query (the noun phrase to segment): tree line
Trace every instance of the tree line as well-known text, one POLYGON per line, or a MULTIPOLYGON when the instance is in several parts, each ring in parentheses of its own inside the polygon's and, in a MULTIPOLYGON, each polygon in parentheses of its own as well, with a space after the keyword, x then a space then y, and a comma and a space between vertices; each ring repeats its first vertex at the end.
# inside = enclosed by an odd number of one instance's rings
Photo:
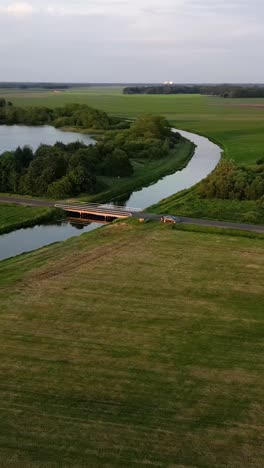
POLYGON ((135 86, 126 87, 122 90, 124 94, 196 94, 217 96, 227 98, 259 98, 264 97, 264 86, 254 86, 232 85, 224 85, 169 85, 135 86))
POLYGON ((264 159, 260 159, 255 166, 247 166, 247 167, 236 165, 235 162, 227 160, 222 160, 212 174, 199 184, 198 191, 201 197, 206 198, 232 199, 239 200, 259 200, 264 205, 264 159))
POLYGON ((58 128, 67 127, 76 127, 80 129, 103 130, 125 128, 129 126, 128 122, 116 117, 109 117, 106 113, 83 104, 68 104, 60 107, 50 108, 44 106, 20 107, 12 105, 12 103, 8 103, 3 99, 1 99, 2 105, 0 103, 0 124, 12 125, 16 124, 33 125, 52 125, 58 128))
POLYGON ((130 124, 128 129, 107 131, 96 144, 88 146, 81 142, 66 144, 59 142, 52 146, 42 144, 34 153, 28 145, 22 148, 18 147, 15 151, 6 151, 0 157, 0 192, 6 192, 24 194, 35 196, 47 196, 53 198, 61 198, 86 193, 92 194, 103 189, 99 176, 128 177, 134 173, 133 161, 137 160, 141 161, 167 157, 171 149, 177 146, 181 137, 177 134, 172 133, 168 123, 163 117, 145 115, 130 124))

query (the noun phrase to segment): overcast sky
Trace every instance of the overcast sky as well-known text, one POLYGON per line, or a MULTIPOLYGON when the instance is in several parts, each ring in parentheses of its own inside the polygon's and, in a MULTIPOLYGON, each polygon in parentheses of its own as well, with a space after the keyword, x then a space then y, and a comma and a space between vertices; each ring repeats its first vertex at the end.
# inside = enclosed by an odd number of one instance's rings
POLYGON ((90 82, 158 82, 169 80, 177 82, 264 82, 264 4, 263 0, 32 0, 24 1, 0 0, 0 81, 67 81, 90 82))

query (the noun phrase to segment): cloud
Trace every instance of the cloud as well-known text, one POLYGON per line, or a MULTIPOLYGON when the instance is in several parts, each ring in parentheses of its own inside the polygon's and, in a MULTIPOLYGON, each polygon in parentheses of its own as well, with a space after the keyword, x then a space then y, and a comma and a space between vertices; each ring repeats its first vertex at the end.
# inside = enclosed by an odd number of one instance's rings
POLYGON ((8 14, 16 16, 25 16, 30 15, 34 12, 34 8, 33 7, 30 3, 22 2, 16 2, 14 3, 7 4, 4 6, 0 6, 0 11, 1 11, 8 14))

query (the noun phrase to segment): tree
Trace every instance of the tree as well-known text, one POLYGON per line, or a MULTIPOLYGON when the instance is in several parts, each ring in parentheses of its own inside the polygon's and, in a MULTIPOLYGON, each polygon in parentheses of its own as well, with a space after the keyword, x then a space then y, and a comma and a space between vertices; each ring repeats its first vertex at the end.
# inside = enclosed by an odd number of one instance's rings
POLYGON ((14 184, 15 180, 14 181, 15 167, 15 162, 14 153, 9 151, 7 151, 0 156, 0 191, 3 192, 13 192, 14 188, 14 184))
POLYGON ((171 131, 170 126, 168 122, 164 117, 160 116, 155 116, 146 114, 138 118, 131 126, 129 132, 132 135, 137 137, 152 138, 163 139, 169 136, 171 131))
POLYGON ((71 182, 74 192, 74 194, 78 194, 84 192, 89 193, 93 193, 96 183, 96 177, 90 173, 87 167, 80 165, 73 170, 69 173, 69 178, 71 182))
POLYGON ((112 176, 116 176, 123 177, 131 175, 133 172, 133 168, 129 159, 126 153, 123 151, 119 149, 115 149, 114 152, 107 157, 103 165, 103 172, 105 175, 112 176))
POLYGON ((64 198, 68 196, 72 195, 73 190, 73 186, 71 181, 68 175, 50 184, 47 191, 47 195, 53 198, 64 198))
POLYGON ((28 167, 30 163, 33 159, 33 153, 32 149, 28 146, 24 146, 23 148, 19 147, 15 150, 14 154, 16 170, 19 174, 20 173, 28 167))

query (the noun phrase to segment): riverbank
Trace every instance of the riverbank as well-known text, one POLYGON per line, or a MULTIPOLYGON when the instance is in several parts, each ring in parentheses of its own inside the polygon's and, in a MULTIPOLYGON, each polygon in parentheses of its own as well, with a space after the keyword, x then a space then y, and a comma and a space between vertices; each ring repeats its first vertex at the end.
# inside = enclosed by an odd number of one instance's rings
POLYGON ((162 200, 158 203, 149 207, 147 212, 169 214, 177 216, 183 216, 195 218, 200 218, 224 221, 229 221, 264 225, 264 206, 253 200, 233 200, 211 199, 206 199, 201 197, 198 192, 197 186, 194 187, 175 194, 162 200))
POLYGON ((24 206, 12 204, 4 204, 0 203, 0 235, 4 234, 20 229, 30 227, 50 221, 61 218, 61 211, 54 208, 40 207, 36 207, 24 206))
POLYGON ((263 241, 238 237, 177 231, 170 226, 150 222, 145 225, 121 222, 70 240, 0 263, 1 349, 0 393, 3 417, 0 425, 1 459, 4 465, 18 459, 23 466, 42 466, 43 460, 55 466, 133 466, 146 463, 167 466, 176 460, 179 465, 190 466, 260 466, 264 455, 262 441, 263 376, 261 328, 263 324, 263 241))
POLYGON ((195 145, 188 140, 182 139, 175 149, 171 151, 168 157, 148 162, 136 161, 133 163, 134 167, 134 174, 129 177, 118 178, 102 177, 98 178, 99 183, 105 184, 110 187, 104 191, 93 196, 88 196, 78 197, 79 200, 105 203, 111 201, 119 200, 126 201, 130 196, 133 191, 136 191, 155 183, 163 177, 181 170, 185 168, 194 155, 195 145))

